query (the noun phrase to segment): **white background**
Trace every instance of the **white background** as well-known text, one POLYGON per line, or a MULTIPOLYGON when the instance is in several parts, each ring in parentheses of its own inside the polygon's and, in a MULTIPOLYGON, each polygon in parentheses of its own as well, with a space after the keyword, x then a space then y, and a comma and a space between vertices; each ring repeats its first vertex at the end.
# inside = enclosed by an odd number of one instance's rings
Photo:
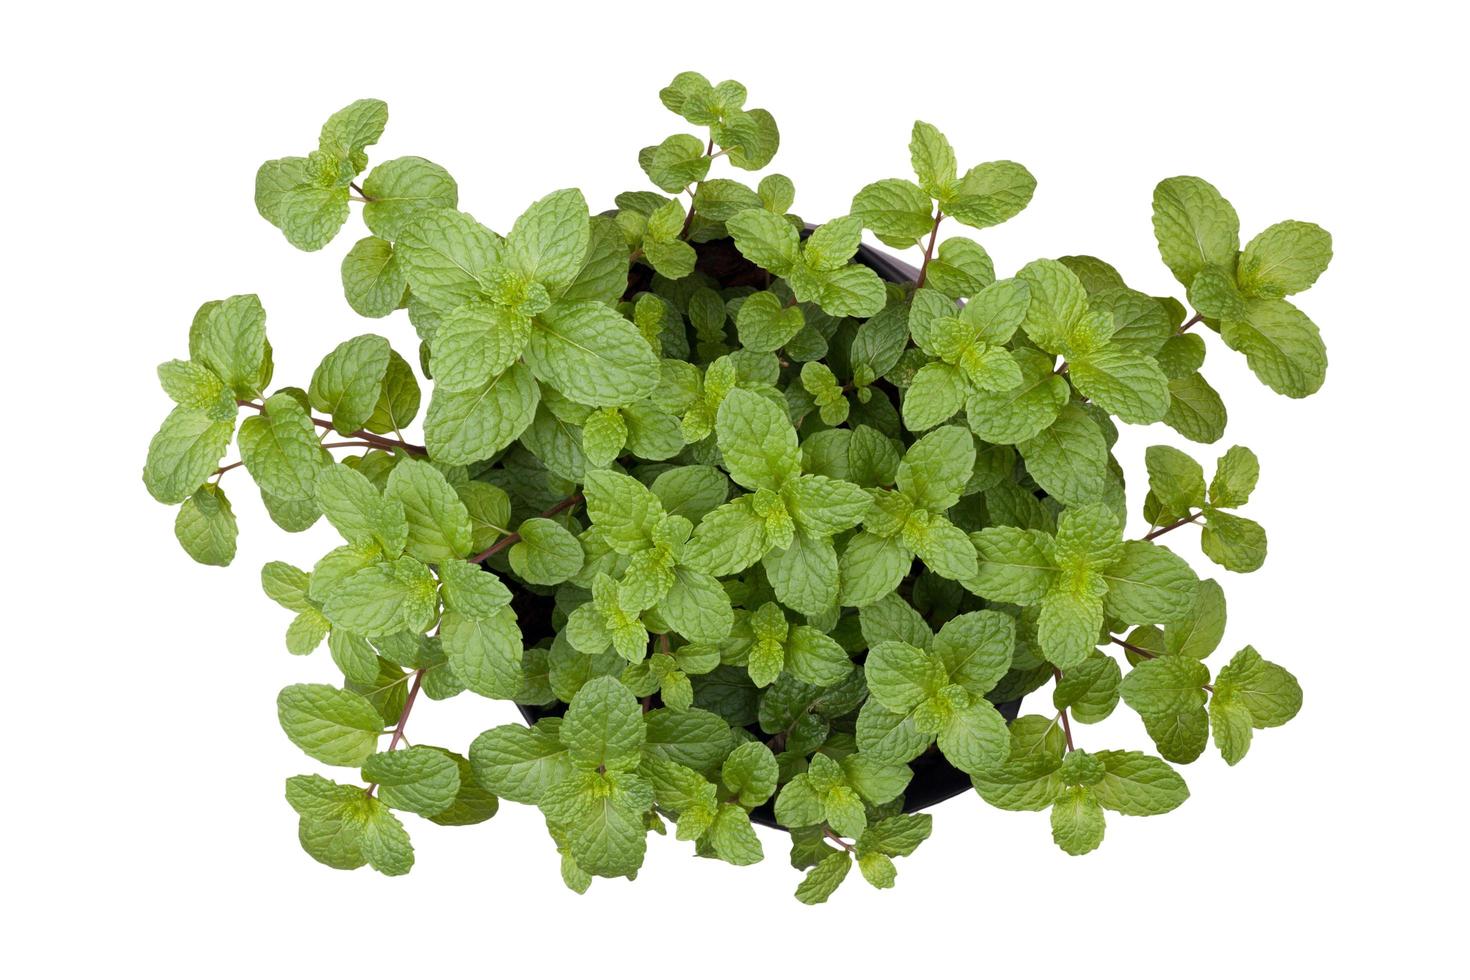
MULTIPOLYGON (((892 966, 971 976, 1044 966, 1098 976, 1378 971, 1444 975, 1464 919, 1465 787, 1457 744, 1466 687, 1463 568, 1465 283, 1464 31, 1443 6, 1400 3, 1371 16, 1343 4, 1169 5, 803 4, 433 5, 293 4, 68 7, 7 14, 3 57, 6 324, 6 715, 4 916, 11 976, 77 976, 84 970, 186 977, 400 970, 409 975, 869 975, 892 966), (172 510, 153 503, 138 478, 147 442, 168 407, 152 367, 184 352, 190 316, 203 300, 258 291, 268 312, 279 384, 303 384, 318 359, 342 338, 375 329, 410 355, 417 343, 403 314, 368 324, 344 305, 336 269, 359 219, 322 253, 300 254, 254 212, 251 181, 260 160, 309 150, 327 114, 359 96, 386 98, 393 114, 374 161, 415 153, 444 164, 460 181, 462 207, 502 231, 528 202, 557 187, 580 186, 596 207, 643 183, 636 151, 688 126, 660 106, 656 90, 684 68, 742 80, 779 121, 784 141, 773 168, 795 179, 798 212, 815 220, 840 214, 864 182, 907 173, 907 136, 915 116, 940 125, 966 165, 1004 157, 1025 162, 1040 180, 1035 202, 1015 221, 977 234, 1005 275, 1034 257, 1091 252, 1114 262, 1136 288, 1182 295, 1157 257, 1148 215, 1154 182, 1184 172, 1212 180, 1239 209, 1244 237, 1286 217, 1317 221, 1334 233, 1335 261, 1300 304, 1322 328, 1332 361, 1324 391, 1301 403, 1271 394, 1212 335, 1207 373, 1230 405, 1230 429, 1205 462, 1236 441, 1259 452, 1263 478, 1247 512, 1269 528, 1270 560, 1250 577, 1223 572, 1232 618, 1219 660, 1249 642, 1302 679, 1306 707, 1287 728, 1265 731, 1233 771, 1213 751, 1185 770, 1193 798, 1162 818, 1110 817, 1104 846, 1083 859, 1056 850, 1044 815, 993 811, 971 795, 936 809, 934 838, 901 865, 897 889, 879 894, 854 875, 825 907, 798 906, 780 835, 765 833, 766 862, 744 870, 688 857, 689 845, 656 839, 637 883, 598 881, 584 898, 563 889, 536 811, 510 803, 487 825, 443 829, 409 816, 418 862, 406 879, 326 870, 300 852, 282 778, 318 769, 280 734, 272 700, 283 684, 334 677, 327 654, 292 659, 281 643, 288 616, 259 593, 258 567, 276 557, 307 565, 330 545, 330 528, 290 537, 269 524, 253 494, 232 490, 243 531, 237 561, 225 571, 193 565, 172 540, 172 510)), ((514 709, 468 695, 414 712, 414 740, 462 747, 514 709)), ((1149 747, 1138 720, 1125 711, 1077 736, 1082 747, 1149 747)), ((1120 449, 1138 515, 1144 445, 1183 440, 1158 426, 1127 431, 1120 449)), ((1208 572, 1191 530, 1167 540, 1208 572)))

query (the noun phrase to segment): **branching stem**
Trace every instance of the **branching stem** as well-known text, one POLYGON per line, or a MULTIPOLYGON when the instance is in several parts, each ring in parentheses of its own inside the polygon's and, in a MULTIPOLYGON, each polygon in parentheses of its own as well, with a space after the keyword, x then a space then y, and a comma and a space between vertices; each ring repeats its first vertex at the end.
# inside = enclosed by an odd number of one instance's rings
MULTIPOLYGON (((472 564, 480 564, 491 556, 500 552, 520 541, 521 537, 518 532, 513 532, 496 542, 484 551, 468 559, 472 564)), ((576 506, 583 501, 583 494, 577 493, 559 502, 541 513, 540 517, 550 517, 576 506)))
MULTIPOLYGON (((391 752, 395 750, 399 742, 403 740, 405 727, 421 687, 425 669, 421 668, 413 674, 413 680, 388 747, 386 751, 391 752)), ((374 795, 378 784, 374 783, 367 786, 366 795, 370 796, 374 795)))
MULTIPOLYGON (((399 449, 414 455, 427 455, 427 449, 423 446, 409 443, 405 441, 375 434, 366 430, 360 430, 350 433, 341 433, 349 438, 360 440, 374 448, 384 449, 389 451, 399 449)), ((262 404, 246 400, 237 400, 237 405, 252 409, 264 415, 265 409, 262 404)), ((335 429, 331 421, 312 416, 311 420, 315 426, 328 429, 335 429)))
POLYGON ((1197 512, 1169 524, 1155 529, 1146 534, 1143 539, 1144 541, 1152 540, 1168 532, 1188 524, 1194 523, 1203 515, 1202 512, 1197 512))

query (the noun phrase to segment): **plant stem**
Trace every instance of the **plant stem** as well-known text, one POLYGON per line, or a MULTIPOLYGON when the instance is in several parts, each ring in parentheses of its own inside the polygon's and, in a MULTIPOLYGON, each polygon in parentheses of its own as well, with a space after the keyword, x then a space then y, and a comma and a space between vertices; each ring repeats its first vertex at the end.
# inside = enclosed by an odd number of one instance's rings
MULTIPOLYGON (((480 564, 491 556, 522 540, 518 532, 513 532, 495 543, 484 551, 467 559, 471 564, 480 564)), ((576 506, 583 501, 583 494, 577 493, 559 502, 541 513, 540 517, 550 517, 576 506)))
POLYGON ((1144 536, 1143 540, 1147 541, 1152 540, 1170 531, 1195 522, 1202 516, 1202 512, 1197 512, 1193 514, 1180 519, 1172 523, 1159 528, 1154 529, 1144 536))
POLYGON ((355 182, 350 182, 349 185, 350 189, 360 195, 364 202, 371 202, 376 199, 366 194, 366 192, 355 182))
MULTIPOLYGON (((415 455, 428 455, 425 446, 412 444, 405 441, 382 436, 365 430, 358 430, 350 433, 341 433, 349 438, 361 440, 376 448, 387 450, 400 449, 415 455)), ((265 409, 262 404, 245 400, 237 400, 237 406, 250 408, 264 415, 265 409)), ((332 422, 312 416, 311 420, 315 426, 328 429, 335 429, 332 422)))
POLYGON ((849 852, 854 852, 855 848, 836 834, 829 828, 824 826, 823 831, 825 836, 839 845, 845 850, 849 852))
MULTIPOLYGON (((1058 714, 1061 721, 1068 751, 1073 751, 1075 748, 1067 710, 1063 707, 1058 714)), ((1054 678, 1057 684, 1061 684, 1062 674, 1060 670, 1054 667, 1053 672, 1054 678)))
MULTIPOLYGON (((690 194, 691 202, 678 238, 682 239, 686 238, 691 226, 695 213, 694 198, 702 181, 696 182, 694 191, 685 190, 690 194)), ((714 159, 714 142, 712 134, 707 143, 705 156, 714 159)))
MULTIPOLYGON (((1109 636, 1110 641, 1127 651, 1133 653, 1146 659, 1156 659, 1159 655, 1139 647, 1115 636, 1109 636)), ((1200 686, 1205 690, 1213 694, 1214 690, 1213 685, 1207 683, 1200 686)))
POLYGON ((1110 635, 1109 640, 1127 651, 1143 657, 1147 659, 1155 659, 1158 655, 1154 653, 1130 643, 1118 637, 1110 635))
POLYGON ((1183 333, 1187 331, 1195 324, 1200 322, 1204 319, 1201 314, 1196 313, 1192 318, 1187 321, 1178 329, 1178 333, 1183 333))
POLYGON ((926 246, 922 264, 915 284, 916 290, 923 287, 926 281, 927 268, 932 258, 937 238, 937 232, 943 217, 943 210, 936 210, 934 221, 928 242, 926 246))
MULTIPOLYGON (((386 751, 393 752, 403 737, 406 724, 421 687, 425 669, 421 668, 414 672, 413 680, 389 745, 386 751)), ((378 784, 373 783, 366 788, 366 795, 373 796, 378 784)))

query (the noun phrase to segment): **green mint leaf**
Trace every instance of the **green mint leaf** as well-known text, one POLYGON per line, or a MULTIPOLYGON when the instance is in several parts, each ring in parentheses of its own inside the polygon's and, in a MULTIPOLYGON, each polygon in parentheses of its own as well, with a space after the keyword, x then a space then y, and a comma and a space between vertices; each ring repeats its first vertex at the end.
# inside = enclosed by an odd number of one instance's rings
POLYGON ((889 594, 910 570, 915 555, 904 544, 899 536, 880 536, 863 531, 853 536, 848 542, 839 562, 841 604, 864 607, 889 594))
POLYGON ((402 631, 422 632, 431 625, 438 608, 436 583, 426 567, 415 559, 405 556, 392 561, 366 567, 349 575, 326 599, 322 611, 333 625, 369 638, 385 636, 402 631))
POLYGON ((1331 234, 1311 222, 1285 221, 1269 227, 1247 243, 1241 254, 1236 276, 1241 290, 1249 296, 1261 298, 1278 298, 1307 290, 1325 270, 1332 256, 1331 234))
POLYGON ((330 460, 328 454, 322 449, 312 420, 300 403, 288 393, 280 392, 266 399, 262 413, 245 419, 240 426, 238 444, 245 467, 262 491, 286 501, 309 500, 314 499, 317 476, 330 460))
POLYGON ((884 641, 870 647, 865 669, 871 696, 893 712, 908 713, 921 702, 935 695, 949 680, 942 659, 937 655, 898 641, 884 641))
POLYGON ((721 766, 721 780, 725 788, 736 796, 741 806, 752 808, 763 803, 773 795, 777 786, 779 772, 776 760, 770 749, 761 742, 746 742, 736 747, 721 766))
POLYGON ((975 458, 975 446, 970 434, 956 426, 946 426, 930 432, 913 443, 905 454, 896 474, 896 488, 911 500, 915 506, 934 513, 942 513, 957 503, 972 474, 975 458))
POLYGON ((407 288, 407 278, 401 265, 397 260, 391 243, 381 238, 369 236, 358 241, 343 259, 341 267, 341 276, 345 297, 353 310, 363 316, 373 318, 385 317, 404 304, 407 288))
POLYGON ((726 221, 726 227, 741 254, 755 264, 777 276, 783 276, 796 266, 800 256, 797 231, 786 219, 763 209, 751 209, 737 213, 726 221))
POLYGON ((523 661, 522 638, 513 613, 507 606, 488 613, 481 613, 458 608, 446 609, 441 617, 439 633, 448 665, 465 688, 484 697, 506 699, 515 697, 522 682, 521 666, 523 661))
POLYGON ((585 768, 627 771, 638 766, 645 738, 643 715, 633 694, 615 679, 604 677, 588 681, 572 700, 560 730, 560 738, 568 748, 573 764, 585 768))
POLYGON ((1228 665, 1221 670, 1215 684, 1215 698, 1236 702, 1249 710, 1252 726, 1258 728, 1277 727, 1292 719, 1299 712, 1302 702, 1302 691, 1295 677, 1283 668, 1261 658, 1254 648, 1247 646, 1236 654, 1228 665))
POLYGON ((449 173, 437 164, 419 157, 409 156, 387 161, 374 168, 365 179, 362 186, 368 202, 363 206, 363 219, 373 234, 383 239, 396 240, 409 222, 424 212, 440 208, 454 209, 459 201, 457 184, 449 173))
POLYGON ((1128 541, 1123 544, 1120 557, 1101 574, 1107 585, 1105 607, 1109 616, 1129 624, 1150 624, 1183 621, 1193 609, 1199 582, 1189 564, 1164 547, 1147 541, 1128 541))
POLYGON ((854 196, 849 212, 888 246, 899 248, 911 247, 931 231, 934 223, 934 206, 930 196, 924 189, 910 181, 898 179, 885 179, 867 185, 854 196))
POLYGON ((539 316, 524 356, 535 375, 574 401, 593 406, 616 406, 635 402, 650 394, 659 382, 658 360, 632 323, 612 309, 598 303, 565 303, 555 305, 539 316))
POLYGON ((348 181, 354 173, 344 166, 345 161, 332 154, 319 151, 308 157, 289 157, 268 161, 259 168, 256 175, 254 197, 258 212, 279 229, 293 246, 304 251, 317 251, 331 241, 346 222, 350 214, 348 181))
POLYGON ((354 102, 333 114, 322 127, 319 140, 321 150, 347 158, 355 175, 366 167, 365 148, 376 143, 381 136, 388 121, 388 109, 385 102, 375 99, 362 99, 354 102))
POLYGON ((542 719, 530 729, 518 724, 500 726, 483 733, 472 742, 469 758, 477 782, 498 797, 526 804, 538 804, 548 789, 566 779, 573 771, 570 753, 559 737, 562 718, 542 719))
POLYGON ((927 122, 915 121, 909 147, 913 169, 922 187, 930 197, 938 198, 946 194, 957 175, 957 166, 954 152, 949 142, 937 128, 927 122))
POLYGON ((1065 672, 1056 685, 1053 701, 1057 710, 1069 710, 1074 720, 1086 724, 1096 723, 1108 718, 1120 699, 1121 669, 1112 657, 1095 652, 1087 659, 1065 672))
POLYGON ((1185 516, 1206 504, 1204 472, 1200 464, 1186 454, 1174 448, 1160 445, 1147 447, 1145 456, 1150 492, 1163 508, 1162 515, 1185 516))
POLYGON ((726 395, 717 413, 716 430, 718 444, 727 470, 736 482, 747 488, 775 490, 798 474, 800 466, 797 436, 784 410, 768 398, 736 387, 726 395))
POLYGON ((395 253, 404 270, 414 297, 438 313, 445 314, 480 296, 492 270, 501 265, 504 248, 503 241, 468 215, 448 208, 423 211, 404 225, 395 241, 395 253))
POLYGON ((385 806, 430 817, 446 811, 455 801, 460 789, 460 773, 455 760, 442 750, 426 747, 412 747, 397 751, 377 753, 369 757, 362 765, 362 778, 367 782, 378 784, 378 797, 385 806))
POLYGON ((532 320, 517 310, 494 303, 475 300, 467 303, 445 317, 435 332, 431 346, 430 363, 436 387, 453 392, 469 391, 482 386, 487 378, 493 378, 510 368, 524 352, 532 333, 532 320))
POLYGON ((589 214, 586 202, 579 190, 567 189, 553 192, 532 205, 518 218, 507 239, 506 257, 510 265, 528 280, 543 285, 553 298, 559 296, 577 277, 583 265, 590 239, 589 214))
POLYGON ((1234 209, 1211 184, 1199 178, 1186 176, 1166 179, 1158 184, 1153 194, 1153 225, 1161 256, 1165 264, 1182 284, 1189 286, 1201 269, 1207 266, 1233 267, 1239 247, 1239 221, 1234 209))
POLYGON ((1143 816, 1160 814, 1173 810, 1188 798, 1188 790, 1183 780, 1166 762, 1139 752, 1101 751, 1094 756, 1104 767, 1106 775, 1089 789, 1102 807, 1127 815, 1143 816))
POLYGON ((1092 418, 1075 404, 1069 404, 1061 410, 1054 423, 1040 433, 1017 444, 1029 475, 1051 496, 1068 507, 1101 500, 1107 485, 1109 451, 1102 432, 1092 418))
POLYGON ((386 555, 396 556, 403 551, 408 540, 409 530, 402 501, 395 498, 387 499, 366 476, 344 463, 322 468, 317 478, 314 498, 322 512, 349 544, 363 546, 378 545, 386 555))
POLYGON ((677 134, 669 137, 656 146, 646 148, 640 155, 640 164, 651 181, 662 190, 671 193, 681 192, 691 184, 703 180, 708 173, 710 160, 705 153, 705 145, 696 137, 686 134, 677 134))
POLYGON ((544 585, 558 584, 572 577, 581 569, 584 559, 583 547, 568 530, 554 521, 544 518, 532 518, 523 522, 518 529, 521 540, 509 549, 508 558, 517 575, 529 582, 544 585))
POLYGON ((788 343, 805 325, 804 314, 799 306, 787 306, 771 291, 762 291, 750 295, 742 301, 736 316, 736 324, 740 342, 748 351, 776 351, 788 343))
POLYGON ((242 399, 257 398, 271 379, 271 355, 265 329, 265 313, 256 294, 243 294, 204 304, 196 313, 189 332, 189 359, 210 370, 242 399))
POLYGON ((1209 683, 1209 669, 1195 659, 1178 656, 1165 656, 1143 661, 1135 666, 1124 678, 1120 689, 1124 702, 1146 719, 1194 712, 1205 704, 1203 685, 1209 683))
POLYGON ((1246 356, 1248 365, 1261 381, 1278 393, 1295 398, 1305 397, 1316 392, 1325 380, 1327 356, 1318 328, 1305 314, 1285 300, 1277 299, 1249 300, 1240 319, 1226 319, 1221 322, 1221 336, 1227 345, 1246 356))
POLYGON ((379 335, 366 334, 344 342, 325 357, 313 374, 308 394, 313 408, 331 414, 334 428, 344 434, 351 434, 364 427, 376 408, 388 368, 391 353, 389 342, 379 335))
POLYGON ((846 877, 852 865, 851 857, 846 850, 840 850, 827 856, 811 869, 798 887, 795 894, 798 900, 807 905, 820 904, 826 902, 846 877))
POLYGON ((278 716, 282 727, 289 739, 311 757, 330 765, 359 767, 373 754, 384 727, 383 719, 369 701, 359 694, 319 684, 298 684, 283 688, 277 699, 278 716))
POLYGON ((1259 461, 1252 451, 1242 446, 1233 446, 1219 458, 1215 474, 1211 481, 1209 489, 1209 503, 1218 508, 1233 508, 1245 505, 1254 489, 1259 477, 1259 461))
POLYGON ((1192 441, 1204 443, 1214 442, 1223 436, 1227 421, 1226 409, 1219 395, 1198 372, 1170 380, 1170 407, 1162 421, 1192 441))
POLYGON ((202 564, 227 566, 235 556, 238 533, 238 525, 227 497, 217 485, 205 484, 189 496, 181 506, 175 521, 175 535, 187 554, 202 564))
POLYGON ((162 388, 179 407, 202 411, 217 421, 232 421, 238 413, 234 395, 211 370, 192 361, 172 360, 158 366, 158 375, 162 388))
POLYGON ((1104 835, 1105 821, 1103 810, 1090 787, 1076 786, 1067 788, 1052 806, 1050 814, 1053 840, 1063 851, 1071 855, 1082 855, 1096 849, 1101 843, 1104 835))
POLYGON ((1036 180, 1025 167, 1012 161, 996 161, 977 165, 964 174, 940 199, 940 210, 963 224, 976 228, 987 228, 1004 222, 1019 213, 1029 204, 1036 187, 1036 180))
POLYGON ((436 387, 431 399, 424 425, 426 444, 432 458, 439 462, 453 465, 473 463, 490 457, 513 442, 531 423, 540 399, 539 388, 529 368, 517 362, 499 376, 476 388, 461 392, 448 392, 436 387))
POLYGON ((443 474, 430 462, 405 458, 397 464, 389 475, 383 494, 385 500, 400 502, 408 529, 406 552, 422 561, 435 563, 465 558, 470 552, 472 529, 467 508, 443 474))
POLYGON ((1011 353, 1022 374, 1022 383, 1006 391, 996 392, 980 390, 970 392, 965 405, 967 420, 974 434, 987 442, 998 444, 1018 444, 1034 438, 1053 424, 1071 396, 1066 380, 1054 373, 1054 360, 1037 351, 1022 348, 1011 353))
POLYGON ((1213 561, 1229 570, 1243 573, 1257 570, 1264 563, 1267 552, 1267 536, 1264 528, 1256 522, 1225 511, 1205 508, 1205 525, 1201 533, 1201 550, 1213 561))

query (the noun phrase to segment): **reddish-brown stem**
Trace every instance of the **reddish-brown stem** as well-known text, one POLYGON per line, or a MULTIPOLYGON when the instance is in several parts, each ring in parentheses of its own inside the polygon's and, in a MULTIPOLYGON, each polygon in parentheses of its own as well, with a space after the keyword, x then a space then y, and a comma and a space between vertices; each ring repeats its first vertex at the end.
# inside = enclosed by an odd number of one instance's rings
POLYGON ((362 197, 365 202, 370 202, 376 199, 367 194, 356 182, 349 182, 350 189, 362 197))
POLYGON ((936 210, 934 221, 916 282, 916 289, 921 288, 925 285, 927 274, 927 268, 932 258, 937 238, 937 231, 943 217, 942 210, 936 210))
POLYGON ((1115 636, 1109 636, 1110 641, 1127 651, 1148 659, 1155 659, 1157 654, 1149 651, 1115 636))
MULTIPOLYGON (((422 668, 414 672, 413 680, 388 747, 386 751, 392 752, 403 739, 406 724, 419 692, 421 688, 424 671, 422 668)), ((366 788, 366 795, 371 796, 375 793, 378 783, 373 783, 366 788)))
MULTIPOLYGON (((1133 653, 1146 659, 1156 659, 1158 655, 1114 636, 1109 636, 1110 641, 1127 651, 1133 653)), ((1207 683, 1200 686, 1205 690, 1213 694, 1214 690, 1213 685, 1207 683)))
MULTIPOLYGON (((1072 752, 1075 748, 1067 710, 1063 707, 1059 713, 1064 733, 1067 750, 1072 752)), ((1062 677, 1062 672, 1058 669, 1054 667, 1053 672, 1055 681, 1060 684, 1062 677)))
MULTIPOLYGON (((479 564, 492 556, 522 540, 518 532, 514 532, 496 542, 484 551, 468 559, 472 564, 479 564)), ((542 512, 540 516, 545 517, 550 517, 576 506, 584 500, 583 495, 579 493, 571 496, 542 512)))
MULTIPOLYGON (((379 435, 363 429, 348 433, 341 433, 349 438, 363 441, 372 447, 387 450, 401 449, 414 455, 427 455, 426 447, 379 435)), ((237 400, 238 406, 250 408, 264 415, 265 407, 261 404, 245 400, 237 400)), ((334 429, 333 423, 328 420, 317 418, 313 416, 311 420, 315 426, 327 429, 334 429)))
POLYGON ((215 475, 218 476, 235 468, 243 465, 243 459, 230 464, 220 467, 216 470, 215 475))
POLYGON ((1144 536, 1143 540, 1152 540, 1168 532, 1178 528, 1196 522, 1202 515, 1200 511, 1164 526, 1155 529, 1144 536))
POLYGON ((1187 321, 1179 328, 1178 332, 1183 333, 1189 330, 1193 325, 1202 321, 1204 317, 1200 314, 1196 313, 1192 318, 1187 321))
POLYGON ((824 826, 823 831, 825 836, 839 845, 845 850, 849 852, 854 851, 854 847, 832 831, 831 829, 824 826))

